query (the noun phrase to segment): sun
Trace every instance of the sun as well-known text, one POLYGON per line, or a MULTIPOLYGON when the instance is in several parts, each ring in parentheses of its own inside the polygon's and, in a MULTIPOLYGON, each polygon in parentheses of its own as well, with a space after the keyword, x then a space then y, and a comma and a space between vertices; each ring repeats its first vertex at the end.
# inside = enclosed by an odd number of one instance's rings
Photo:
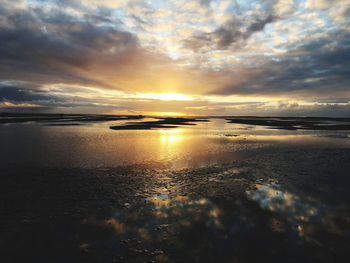
POLYGON ((140 94, 141 99, 142 98, 149 99, 161 100, 166 101, 190 101, 196 99, 192 96, 186 95, 185 94, 173 93, 167 93, 153 94, 147 93, 149 94, 140 94))

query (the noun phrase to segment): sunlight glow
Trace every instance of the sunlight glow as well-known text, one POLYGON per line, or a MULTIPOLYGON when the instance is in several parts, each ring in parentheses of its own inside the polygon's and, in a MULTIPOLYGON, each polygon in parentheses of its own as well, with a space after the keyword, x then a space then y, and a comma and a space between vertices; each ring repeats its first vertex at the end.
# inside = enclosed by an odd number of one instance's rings
POLYGON ((162 94, 139 94, 140 99, 141 98, 148 99, 152 99, 168 101, 190 101, 195 99, 194 97, 187 95, 175 93, 166 93, 162 94))
POLYGON ((161 130, 160 133, 160 138, 161 144, 165 151, 167 155, 168 154, 173 151, 177 148, 181 148, 182 146, 181 142, 183 141, 185 137, 181 129, 179 130, 174 130, 161 130))
POLYGON ((176 117, 187 116, 187 114, 180 112, 144 112, 143 115, 157 116, 162 117, 176 117))

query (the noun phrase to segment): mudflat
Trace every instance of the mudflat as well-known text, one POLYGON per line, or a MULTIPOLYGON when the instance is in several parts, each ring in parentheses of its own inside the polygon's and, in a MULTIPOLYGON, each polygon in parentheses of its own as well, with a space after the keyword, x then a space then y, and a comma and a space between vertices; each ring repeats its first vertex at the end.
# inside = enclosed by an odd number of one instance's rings
POLYGON ((289 262, 341 262, 346 258, 350 241, 349 177, 350 163, 349 137, 346 132, 335 131, 317 133, 297 134, 292 130, 254 129, 252 125, 227 123, 224 119, 210 119, 210 122, 192 122, 198 125, 184 125, 182 129, 137 131, 116 131, 109 129, 109 125, 60 127, 31 125, 2 126, 0 132, 5 140, 1 151, 2 161, 0 192, 1 208, 1 230, 0 241, 2 262, 230 262, 282 261, 289 262), (26 162, 22 155, 29 146, 33 147, 32 155, 41 162, 26 162), (18 157, 11 163, 5 158, 6 152, 18 157), (37 145, 38 136, 45 142, 45 146, 37 145), (21 133, 29 136, 18 139, 21 133), (56 148, 59 143, 64 145, 56 148))

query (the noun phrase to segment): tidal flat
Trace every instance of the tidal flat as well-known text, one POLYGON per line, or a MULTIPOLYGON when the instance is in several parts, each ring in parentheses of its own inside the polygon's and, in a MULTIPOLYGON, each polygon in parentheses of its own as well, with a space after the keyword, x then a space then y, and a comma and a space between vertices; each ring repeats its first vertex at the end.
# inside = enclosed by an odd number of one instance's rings
MULTIPOLYGON (((110 127, 159 123, 163 119, 137 116, 130 121, 121 115, 105 121, 94 120, 78 125, 74 118, 62 118, 58 120, 33 120, 26 122, 9 122, 0 124, 1 181, 0 186, 1 213, 0 262, 258 262, 346 262, 350 242, 350 175, 350 129, 286 129, 269 125, 228 121, 238 117, 207 118, 172 121, 168 119, 163 124, 178 127, 164 128, 158 126, 147 129, 110 129, 110 127)), ((327 125, 346 125, 347 120, 330 119, 314 120, 303 119, 298 121, 314 123, 304 126, 327 125)), ((287 126, 299 125, 294 118, 292 124, 287 126)))

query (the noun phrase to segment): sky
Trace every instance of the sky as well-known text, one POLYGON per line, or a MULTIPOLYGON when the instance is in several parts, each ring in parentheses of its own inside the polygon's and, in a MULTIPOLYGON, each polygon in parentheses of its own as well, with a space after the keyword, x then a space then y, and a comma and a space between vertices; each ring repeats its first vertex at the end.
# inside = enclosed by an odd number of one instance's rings
POLYGON ((95 113, 106 114, 183 115, 250 115, 273 116, 350 116, 350 0, 178 0, 174 1, 148 0, 0 0, 0 112, 95 113))

